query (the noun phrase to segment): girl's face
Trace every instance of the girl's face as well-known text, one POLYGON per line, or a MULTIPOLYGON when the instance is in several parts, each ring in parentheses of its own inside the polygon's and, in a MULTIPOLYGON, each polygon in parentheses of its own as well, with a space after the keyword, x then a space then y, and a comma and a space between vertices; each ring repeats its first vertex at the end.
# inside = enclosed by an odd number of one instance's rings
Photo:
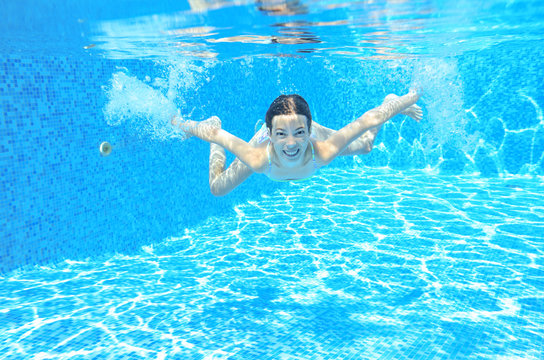
POLYGON ((297 114, 291 114, 287 115, 277 115, 272 118, 272 133, 270 135, 271 142, 281 164, 286 167, 296 167, 302 165, 304 161, 304 155, 309 144, 310 139, 310 135, 306 116, 297 114))

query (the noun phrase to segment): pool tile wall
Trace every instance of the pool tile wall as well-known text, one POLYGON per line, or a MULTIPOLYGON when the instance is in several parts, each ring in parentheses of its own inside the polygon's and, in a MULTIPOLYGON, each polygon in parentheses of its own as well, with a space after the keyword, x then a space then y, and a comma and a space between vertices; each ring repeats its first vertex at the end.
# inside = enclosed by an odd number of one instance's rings
POLYGON ((486 50, 463 56, 458 70, 463 74, 465 103, 468 119, 465 130, 467 136, 476 136, 478 140, 476 147, 461 161, 467 163, 472 160, 480 173, 485 176, 496 176, 500 174, 529 174, 544 175, 544 120, 543 116, 544 96, 544 69, 541 61, 544 45, 538 42, 511 42, 486 50))
POLYGON ((0 58, 1 77, 0 94, 2 122, 0 144, 1 223, 0 238, 0 274, 17 268, 58 261, 64 258, 77 259, 105 253, 135 251, 142 245, 183 233, 184 228, 213 214, 230 216, 236 203, 261 194, 265 179, 254 177, 232 197, 215 198, 210 194, 207 179, 209 146, 196 140, 184 143, 177 141, 153 141, 122 126, 111 127, 104 121, 103 108, 106 100, 102 86, 107 85, 113 73, 121 66, 145 73, 154 73, 153 63, 97 61, 93 58, 81 59, 68 57, 14 56, 0 58), (100 155, 99 144, 107 140, 115 146, 112 155, 105 157, 100 155))
MULTIPOLYGON (((123 71, 137 78, 170 76, 178 63, 106 60, 91 52, 83 57, 12 55, 0 57, 1 134, 0 139, 0 240, 0 273, 66 258, 75 259, 107 253, 137 251, 140 246, 183 233, 184 229, 212 215, 231 216, 235 205, 282 187, 262 175, 255 175, 229 196, 215 199, 209 192, 207 180, 209 145, 194 139, 157 141, 128 126, 109 126, 104 119, 103 109, 108 100, 104 91, 115 72, 123 71), (111 156, 101 157, 98 150, 101 141, 110 141, 115 147, 111 156)), ((426 117, 420 124, 402 116, 386 124, 379 134, 372 154, 355 158, 356 164, 404 169, 430 167, 443 174, 478 173, 484 176, 511 174, 543 175, 543 69, 536 66, 543 46, 518 46, 516 55, 500 47, 446 59, 426 59, 409 62, 369 61, 347 58, 253 58, 209 64, 197 59, 192 65, 209 67, 193 87, 180 85, 178 106, 198 121, 215 114, 221 116, 224 128, 247 140, 253 135, 255 120, 262 119, 270 102, 280 93, 300 93, 308 100, 315 120, 331 128, 339 128, 379 103, 390 92, 401 94, 428 68, 426 95, 420 100, 426 117)), ((334 166, 354 166, 354 160, 344 158, 335 162, 334 166)))

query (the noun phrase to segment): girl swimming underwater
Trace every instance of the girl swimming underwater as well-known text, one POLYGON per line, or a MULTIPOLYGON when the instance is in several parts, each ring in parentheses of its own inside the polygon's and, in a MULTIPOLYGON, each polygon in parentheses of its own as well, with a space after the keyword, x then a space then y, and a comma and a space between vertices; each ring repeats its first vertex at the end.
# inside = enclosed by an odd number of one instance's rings
POLYGON ((422 116, 421 108, 415 104, 420 97, 420 92, 412 91, 401 97, 392 94, 388 95, 380 106, 368 111, 354 121, 337 131, 325 127, 313 122, 307 102, 299 95, 282 95, 275 99, 266 113, 265 124, 248 143, 222 129, 220 119, 215 116, 201 122, 191 121, 184 121, 174 116, 170 122, 190 136, 194 136, 211 143, 209 165, 209 181, 211 192, 216 196, 224 196, 239 185, 253 173, 265 173, 271 180, 284 181, 293 181, 308 178, 315 174, 318 169, 331 163, 336 157, 369 153, 372 149, 375 137, 383 124, 397 114, 401 113, 419 121, 422 116), (229 167, 225 169, 226 158, 225 148, 237 156, 229 167))

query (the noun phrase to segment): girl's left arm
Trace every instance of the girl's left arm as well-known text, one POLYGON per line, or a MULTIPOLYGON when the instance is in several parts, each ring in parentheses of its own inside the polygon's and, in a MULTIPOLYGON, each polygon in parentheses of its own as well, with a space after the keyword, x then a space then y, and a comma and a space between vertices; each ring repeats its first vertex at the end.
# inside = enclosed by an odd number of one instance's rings
POLYGON ((405 95, 396 98, 368 111, 360 117, 348 125, 332 134, 328 139, 322 142, 319 147, 319 155, 323 164, 327 165, 335 158, 356 139, 366 131, 381 125, 393 117, 417 102, 420 97, 420 92, 412 91, 405 95))

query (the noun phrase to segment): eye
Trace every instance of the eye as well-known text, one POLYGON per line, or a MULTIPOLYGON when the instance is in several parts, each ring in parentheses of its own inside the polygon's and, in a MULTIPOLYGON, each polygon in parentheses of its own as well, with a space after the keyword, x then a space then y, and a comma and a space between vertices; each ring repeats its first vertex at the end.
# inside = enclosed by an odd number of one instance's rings
POLYGON ((295 134, 300 135, 304 135, 305 133, 305 131, 304 130, 300 130, 295 134))
POLYGON ((276 134, 276 136, 284 136, 284 132, 280 131, 277 131, 276 134))

